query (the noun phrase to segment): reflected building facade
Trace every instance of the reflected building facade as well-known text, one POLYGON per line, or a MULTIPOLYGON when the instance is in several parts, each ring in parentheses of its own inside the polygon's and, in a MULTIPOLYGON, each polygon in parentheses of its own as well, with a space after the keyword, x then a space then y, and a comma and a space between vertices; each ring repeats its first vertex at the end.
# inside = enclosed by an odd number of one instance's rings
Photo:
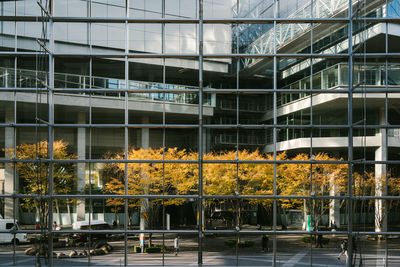
MULTIPOLYGON (((53 220, 69 232, 74 222, 99 220, 118 227, 116 233, 124 243, 123 264, 129 265, 129 234, 161 234, 159 238, 185 231, 188 240, 193 237, 199 265, 210 251, 203 247, 223 232, 227 238, 256 240, 264 234, 270 235, 273 249, 268 264, 277 266, 280 260, 279 247, 281 235, 291 237, 294 230, 300 239, 321 230, 331 238, 329 231, 338 229, 340 238, 352 240, 355 233, 385 237, 398 231, 398 216, 400 127, 398 109, 400 82, 399 48, 400 28, 398 22, 400 7, 399 1, 263 0, 123 0, 10 1, 0 1, 0 172, 1 214, 3 218, 13 218, 26 228, 39 222, 45 235, 58 236, 51 228, 53 220), (286 184, 295 167, 292 192, 286 184), (40 215, 43 208, 48 211, 45 216, 40 215), (300 183, 301 172, 305 177, 300 183)), ((224 252, 226 244, 216 251, 224 252)), ((237 264, 239 243, 236 247, 237 264)))

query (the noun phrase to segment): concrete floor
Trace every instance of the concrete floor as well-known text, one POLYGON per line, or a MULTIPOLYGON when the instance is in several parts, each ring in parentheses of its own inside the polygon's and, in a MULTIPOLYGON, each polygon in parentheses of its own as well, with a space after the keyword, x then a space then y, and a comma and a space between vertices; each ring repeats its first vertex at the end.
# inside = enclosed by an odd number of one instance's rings
MULTIPOLYGON (((295 266, 322 266, 345 266, 346 260, 344 255, 340 260, 336 259, 340 251, 340 245, 341 237, 330 237, 329 243, 322 248, 316 248, 302 242, 299 234, 289 236, 278 236, 276 266, 290 267, 295 266)), ((243 237, 242 240, 251 240, 255 242, 254 247, 239 249, 237 256, 234 248, 228 248, 223 243, 232 237, 205 237, 203 248, 203 266, 272 266, 272 252, 262 253, 259 238, 253 236, 243 237)), ((169 251, 163 254, 159 253, 149 254, 133 253, 133 246, 137 245, 138 241, 128 240, 128 266, 196 266, 198 257, 196 238, 187 238, 181 237, 181 250, 177 257, 172 252, 172 238, 164 240, 169 251)), ((361 256, 363 266, 385 266, 385 242, 365 239, 359 239, 355 266, 359 266, 361 256)), ((115 250, 111 254, 90 257, 90 266, 124 266, 124 241, 110 241, 115 250)), ((390 239, 387 245, 388 249, 388 266, 400 266, 400 239, 390 239)), ((24 256, 23 251, 30 245, 24 244, 17 247, 16 252, 16 266, 36 266, 35 256, 24 256)), ((11 245, 0 245, 0 266, 13 266, 13 249, 11 245)), ((88 266, 88 258, 71 258, 66 257, 61 259, 54 259, 54 266, 88 266)), ((73 249, 79 250, 83 248, 57 248, 53 251, 67 254, 73 249)), ((155 237, 153 241, 156 244, 161 244, 162 240, 155 237)), ((41 266, 48 266, 48 262, 42 259, 41 266)), ((270 238, 270 248, 273 242, 270 238)))

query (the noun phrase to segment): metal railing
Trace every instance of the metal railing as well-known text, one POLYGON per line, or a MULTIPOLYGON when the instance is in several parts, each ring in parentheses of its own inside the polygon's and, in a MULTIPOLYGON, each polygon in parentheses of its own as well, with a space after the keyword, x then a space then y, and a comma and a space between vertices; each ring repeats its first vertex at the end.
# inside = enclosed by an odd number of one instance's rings
POLYGON ((239 134, 239 138, 236 134, 223 133, 223 134, 216 135, 214 138, 215 143, 218 144, 236 145, 238 141, 239 146, 240 145, 264 145, 266 142, 265 137, 261 136, 257 136, 245 135, 239 134))
MULTIPOLYGON (((141 89, 150 91, 154 89, 175 90, 197 90, 199 87, 173 84, 166 84, 154 82, 130 80, 127 87, 124 79, 109 78, 103 77, 62 73, 54 73, 54 88, 72 88, 81 89, 78 94, 89 94, 91 89, 105 89, 104 93, 98 90, 92 93, 95 95, 116 98, 121 98, 125 96, 118 89, 141 89), (116 92, 113 92, 108 89, 116 89, 116 92), (88 89, 86 93, 84 89, 88 89)), ((39 71, 24 69, 17 69, 0 67, 0 88, 32 88, 43 87, 43 84, 47 84, 48 78, 48 73, 44 71, 39 71)), ((138 100, 163 101, 172 103, 189 104, 199 104, 199 98, 198 93, 180 93, 166 92, 144 93, 135 93, 129 92, 128 96, 130 100, 138 100)), ((214 102, 215 94, 205 94, 203 102, 203 106, 215 106, 214 102)))
MULTIPOLYGON (((348 87, 348 69, 349 67, 347 63, 339 63, 328 68, 315 73, 311 76, 306 77, 283 87, 283 89, 304 89, 304 93, 282 94, 278 100, 278 107, 292 102, 301 99, 308 97, 307 89, 328 89, 326 90, 334 89, 338 87, 348 87), (312 88, 310 88, 310 79, 312 79, 312 88)), ((384 63, 378 64, 377 63, 371 64, 370 63, 365 65, 357 64, 353 64, 353 80, 355 85, 361 83, 366 86, 383 87, 387 86, 390 87, 400 87, 400 65, 392 64, 387 66, 387 81, 385 80, 386 74, 386 67, 384 63)), ((272 110, 272 105, 267 108, 272 110)))

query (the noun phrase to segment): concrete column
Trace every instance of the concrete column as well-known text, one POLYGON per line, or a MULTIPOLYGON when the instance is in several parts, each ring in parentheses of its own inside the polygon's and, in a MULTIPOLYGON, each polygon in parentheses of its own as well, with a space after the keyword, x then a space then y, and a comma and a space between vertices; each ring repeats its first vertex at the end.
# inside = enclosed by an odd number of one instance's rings
MULTIPOLYGON (((144 215, 142 214, 148 211, 149 207, 149 200, 144 198, 141 204, 140 217, 140 230, 145 230, 147 225, 145 218, 141 215, 144 215)), ((142 128, 141 131, 141 148, 145 149, 149 149, 149 128, 142 128)), ((149 124, 149 119, 147 116, 143 116, 145 117, 142 117, 142 124, 149 124)))
MULTIPOLYGON (((337 227, 340 227, 340 200, 338 199, 331 199, 330 201, 329 214, 329 224, 335 223, 337 227)), ((335 183, 334 180, 335 179, 334 175, 331 175, 330 180, 330 196, 336 196, 340 194, 337 183, 336 185, 335 183)))
MULTIPOLYGON (((142 128, 141 131, 141 148, 146 149, 148 149, 150 147, 149 144, 149 128, 142 128)), ((149 124, 149 118, 147 116, 143 116, 145 117, 142 117, 142 124, 149 124)))
MULTIPOLYGON (((77 147, 78 159, 81 160, 85 159, 86 151, 86 128, 77 128, 77 147)), ((77 185, 77 189, 79 193, 84 193, 85 187, 86 167, 86 163, 77 163, 77 179, 78 177, 77 185)), ((77 199, 77 221, 85 221, 85 199, 77 199)), ((78 115, 78 124, 82 124, 86 122, 86 114, 81 111, 78 115)))
POLYGON ((210 151, 209 146, 208 147, 209 143, 208 136, 210 135, 207 135, 207 130, 204 129, 203 132, 203 153, 206 153, 210 151))
MULTIPOLYGON (((14 167, 10 164, 5 164, 4 177, 4 194, 13 194, 17 189, 17 184, 15 183, 17 179, 14 179, 14 167)), ((5 148, 6 150, 10 149, 14 149, 15 145, 15 135, 13 127, 5 127, 5 148)), ((6 198, 4 206, 4 218, 14 218, 14 203, 12 198, 6 198)), ((6 105, 5 110, 5 123, 14 123, 14 106, 10 104, 11 105, 6 105)), ((15 216, 18 220, 18 210, 19 209, 15 208, 15 216)), ((5 156, 6 160, 11 158, 6 152, 5 156)), ((16 199, 16 203, 15 207, 18 207, 18 200, 16 199)))
MULTIPOLYGON (((375 202, 375 232, 387 231, 387 217, 385 213, 385 201, 381 199, 377 199, 375 202)), ((386 164, 375 164, 375 196, 381 196, 385 195, 386 166, 386 164)), ((380 143, 380 147, 377 148, 375 152, 375 161, 383 161, 387 160, 387 154, 386 131, 385 127, 379 130, 380 143)), ((386 124, 385 109, 381 109, 379 112, 379 124, 382 125, 386 124)))

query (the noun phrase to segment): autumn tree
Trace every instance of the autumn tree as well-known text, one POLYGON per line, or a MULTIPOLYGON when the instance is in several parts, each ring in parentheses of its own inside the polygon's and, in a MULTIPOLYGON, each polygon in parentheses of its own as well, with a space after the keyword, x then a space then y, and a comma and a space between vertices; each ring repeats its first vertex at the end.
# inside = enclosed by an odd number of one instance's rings
MULTIPOLYGON (((279 177, 277 177, 277 190, 280 195, 299 196, 320 196, 337 195, 347 190, 348 164, 329 163, 329 161, 341 161, 344 159, 337 159, 325 153, 319 153, 313 156, 313 160, 315 160, 316 164, 296 163, 288 163, 279 165, 279 177), (318 164, 318 161, 323 162, 318 164)), ((289 208, 299 208, 304 210, 304 220, 308 214, 313 213, 316 226, 318 225, 323 215, 330 207, 330 201, 321 199, 308 201, 305 199, 282 199, 281 206, 284 212, 289 208)), ((308 154, 299 154, 289 160, 296 161, 309 161, 311 160, 308 154)))
MULTIPOLYGON (((128 187, 127 192, 130 195, 179 195, 192 194, 197 191, 198 171, 197 165, 183 162, 165 163, 152 163, 142 162, 140 163, 129 163, 125 169, 125 163, 109 163, 106 168, 114 171, 108 171, 109 175, 109 180, 104 186, 105 191, 112 194, 121 195, 125 194, 125 172, 127 175, 127 183, 128 187)), ((175 161, 192 160, 196 160, 197 154, 184 150, 178 150, 177 148, 161 149, 137 149, 131 148, 128 152, 128 159, 143 160, 175 161)), ((129 199, 128 204, 129 218, 131 218, 132 212, 137 208, 141 208, 143 218, 145 218, 148 227, 152 227, 156 222, 154 214, 158 215, 158 211, 162 203, 167 206, 170 205, 180 205, 184 203, 184 199, 180 198, 168 199, 155 199, 149 202, 146 198, 141 199, 129 199)), ((107 206, 111 206, 116 211, 123 207, 125 201, 121 198, 107 199, 107 206)), ((117 160, 125 159, 124 154, 118 153, 107 158, 117 160)))
MULTIPOLYGON (((244 150, 238 151, 229 151, 218 153, 209 153, 204 155, 205 160, 215 161, 215 163, 204 164, 203 172, 204 190, 204 194, 209 195, 273 195, 273 181, 274 169, 273 164, 246 163, 228 164, 222 162, 227 161, 255 161, 272 160, 274 156, 268 155, 264 155, 257 150, 252 152, 244 150)), ((228 199, 220 201, 210 200, 205 202, 204 210, 206 211, 206 216, 210 218, 213 205, 226 202, 231 207, 235 207, 232 213, 236 214, 236 225, 242 225, 242 212, 244 204, 260 204, 264 207, 272 204, 272 200, 252 199, 247 200, 226 198, 228 199)))
MULTIPOLYGON (((133 149, 128 150, 128 159, 161 161, 152 163, 144 162, 127 164, 125 169, 125 163, 109 163, 109 180, 104 186, 104 190, 112 194, 121 195, 125 194, 125 171, 128 178, 128 187, 127 191, 129 195, 198 194, 198 164, 182 163, 175 162, 182 160, 196 161, 198 157, 197 153, 172 148, 164 150, 160 149, 133 149), (161 160, 174 161, 170 163, 161 160)), ((261 195, 273 195, 274 164, 256 163, 246 163, 250 161, 269 161, 274 159, 273 155, 261 153, 257 150, 252 152, 246 150, 236 151, 215 152, 204 154, 203 159, 212 162, 203 164, 203 193, 210 196, 261 195)), ((276 164, 277 190, 280 195, 300 196, 319 195, 325 195, 338 194, 347 188, 347 164, 332 164, 328 162, 340 160, 323 153, 314 156, 315 164, 295 163, 276 164)), ((232 198, 220 199, 208 199, 202 203, 206 217, 210 218, 212 210, 218 205, 225 203, 236 216, 236 225, 241 225, 241 214, 245 204, 261 204, 264 208, 272 205, 272 199, 249 198, 248 200, 232 198)), ((316 219, 320 220, 322 216, 329 207, 329 201, 320 201, 308 204, 305 200, 281 200, 281 206, 284 212, 289 208, 297 208, 304 209, 305 214, 310 213, 317 214, 316 219)), ((147 219, 150 227, 152 214, 158 215, 157 211, 162 201, 158 199, 143 203, 143 199, 129 199, 129 208, 145 208, 143 216, 147 219)), ((116 198, 107 200, 107 204, 117 210, 123 207, 125 200, 116 198)), ((165 199, 163 205, 179 205, 183 203, 184 199, 165 199)), ((309 155, 299 154, 290 160, 297 161, 310 161, 309 155)), ((277 155, 276 160, 289 160, 285 152, 277 155)), ((125 159, 123 154, 117 154, 109 158, 117 160, 125 159)))
MULTIPOLYGON (((377 177, 373 171, 365 169, 353 174, 353 194, 360 196, 374 196, 395 195, 400 195, 400 179, 394 176, 389 169, 387 173, 377 177)), ((360 222, 367 222, 367 218, 368 214, 374 214, 375 218, 375 225, 376 229, 384 229, 384 222, 386 218, 386 214, 399 206, 399 201, 392 199, 361 199, 363 200, 353 202, 353 212, 358 214, 360 222)))
MULTIPOLYGON (((6 149, 6 152, 10 158, 25 160, 36 160, 33 162, 16 162, 15 167, 18 173, 21 182, 20 187, 23 194, 34 195, 45 195, 49 194, 49 163, 42 161, 42 159, 49 159, 48 141, 41 141, 35 144, 21 144, 17 146, 15 151, 12 149, 6 149)), ((53 194, 64 194, 71 193, 76 187, 76 181, 77 179, 74 175, 74 163, 66 163, 52 162, 53 182, 53 194)), ((47 200, 40 198, 23 198, 21 205, 27 209, 36 211, 36 217, 42 219, 42 225, 47 228, 49 209, 49 204, 47 200)), ((76 156, 68 152, 68 143, 62 140, 53 141, 53 159, 75 159, 76 156)), ((68 200, 55 200, 55 207, 56 211, 60 216, 60 210, 59 208, 61 204, 70 205, 72 202, 68 200)), ((12 167, 15 165, 11 163, 12 167)))

